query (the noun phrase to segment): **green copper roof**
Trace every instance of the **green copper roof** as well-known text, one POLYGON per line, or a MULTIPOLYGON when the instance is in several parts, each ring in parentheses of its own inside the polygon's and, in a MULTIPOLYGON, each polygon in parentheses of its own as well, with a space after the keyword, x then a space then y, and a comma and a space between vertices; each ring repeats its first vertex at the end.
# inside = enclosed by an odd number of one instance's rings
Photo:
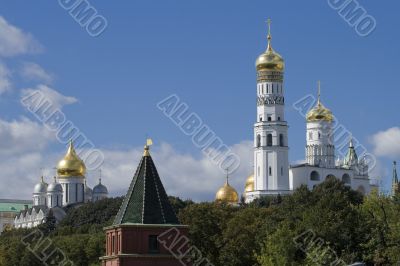
POLYGON ((145 154, 142 158, 137 169, 125 198, 114 221, 114 225, 130 223, 143 224, 179 224, 179 222, 168 199, 168 197, 163 186, 153 161, 149 154, 145 154))
POLYGON ((357 165, 358 161, 358 157, 353 144, 352 140, 351 140, 349 145, 349 149, 344 159, 344 166, 351 167, 355 165, 357 165))
POLYGON ((20 211, 25 209, 25 205, 28 205, 28 208, 32 207, 32 201, 18 200, 8 200, 0 199, 0 212, 12 212, 19 213, 20 211))

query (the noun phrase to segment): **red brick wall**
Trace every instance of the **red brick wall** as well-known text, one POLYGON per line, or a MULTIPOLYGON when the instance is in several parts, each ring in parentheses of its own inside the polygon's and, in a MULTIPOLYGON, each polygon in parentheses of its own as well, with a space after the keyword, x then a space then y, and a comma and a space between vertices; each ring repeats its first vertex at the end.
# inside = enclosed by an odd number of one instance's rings
MULTIPOLYGON (((167 245, 167 249, 162 243, 159 243, 159 253, 153 255, 149 253, 149 236, 154 235, 158 236, 175 227, 169 227, 139 226, 131 225, 133 226, 124 226, 106 230, 106 256, 111 256, 111 258, 107 258, 102 264, 106 266, 124 266, 128 265, 137 266, 182 266, 178 259, 174 258, 167 245), (125 254, 136 254, 136 257, 126 257, 125 254), (119 257, 122 253, 124 256, 119 257)), ((188 227, 178 227, 176 231, 180 238, 180 240, 176 246, 172 251, 176 254, 184 254, 189 246, 184 240, 188 240, 188 227)))

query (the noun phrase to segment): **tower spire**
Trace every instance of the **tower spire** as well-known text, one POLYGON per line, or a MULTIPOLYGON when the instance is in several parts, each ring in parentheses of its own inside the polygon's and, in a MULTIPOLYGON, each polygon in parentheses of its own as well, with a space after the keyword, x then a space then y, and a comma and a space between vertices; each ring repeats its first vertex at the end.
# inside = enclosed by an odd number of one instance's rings
POLYGON ((268 45, 267 50, 271 51, 272 50, 271 39, 272 41, 271 28, 271 24, 272 22, 270 18, 269 17, 267 21, 268 27, 268 36, 267 34, 268 45))
POLYGON ((150 155, 149 151, 150 147, 153 143, 151 138, 147 138, 146 143, 146 145, 144 147, 144 151, 143 156, 150 156, 150 155))
POLYGON ((396 161, 393 161, 393 170, 392 187, 392 197, 400 192, 400 186, 398 177, 397 172, 397 165, 396 161))
POLYGON ((229 168, 227 168, 225 169, 226 173, 226 184, 229 185, 229 168))
POLYGON ((321 89, 321 84, 320 80, 317 81, 318 95, 318 105, 320 105, 320 101, 321 89))

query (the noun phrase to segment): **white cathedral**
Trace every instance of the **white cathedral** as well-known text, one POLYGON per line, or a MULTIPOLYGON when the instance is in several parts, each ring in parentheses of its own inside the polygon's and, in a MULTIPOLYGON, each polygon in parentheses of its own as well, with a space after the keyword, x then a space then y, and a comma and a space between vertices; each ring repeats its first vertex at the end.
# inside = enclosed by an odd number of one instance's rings
POLYGON ((257 120, 254 126, 254 173, 247 178, 244 195, 245 202, 250 202, 257 198, 268 195, 282 195, 289 194, 302 185, 306 185, 310 189, 332 176, 338 178, 353 189, 359 191, 364 194, 368 194, 375 185, 371 181, 368 175, 368 165, 364 159, 358 159, 356 151, 351 140, 349 140, 349 146, 347 154, 343 160, 335 160, 334 130, 333 126, 334 118, 332 112, 323 105, 318 94, 318 103, 307 113, 306 120, 307 124, 306 135, 307 144, 305 150, 305 163, 297 165, 289 165, 288 156, 289 147, 288 136, 288 124, 285 119, 284 76, 284 70, 285 66, 283 58, 272 48, 271 41, 272 37, 269 28, 268 39, 268 45, 266 51, 259 56, 256 61, 257 79, 257 120))
POLYGON ((64 207, 73 206, 78 206, 83 203, 93 201, 93 202, 104 199, 108 197, 108 190, 101 182, 101 177, 98 184, 92 189, 87 186, 86 177, 86 167, 84 163, 79 157, 76 152, 72 141, 70 141, 68 150, 63 159, 57 164, 57 177, 54 177, 54 181, 50 185, 45 182, 43 176, 38 184, 35 185, 33 195, 33 204, 32 208, 27 208, 19 213, 15 218, 14 223, 14 228, 30 228, 35 227, 45 222, 51 215, 55 218, 57 222, 61 221, 66 215, 64 207))

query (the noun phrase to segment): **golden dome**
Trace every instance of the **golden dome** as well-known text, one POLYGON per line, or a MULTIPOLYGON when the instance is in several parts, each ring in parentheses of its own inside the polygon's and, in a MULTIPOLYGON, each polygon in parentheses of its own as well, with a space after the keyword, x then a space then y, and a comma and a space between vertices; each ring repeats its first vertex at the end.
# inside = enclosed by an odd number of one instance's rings
POLYGON ((321 103, 320 98, 320 82, 318 82, 318 100, 317 105, 308 112, 306 116, 307 122, 323 121, 332 122, 334 118, 332 112, 321 103))
POLYGON ((247 178, 245 186, 245 192, 249 192, 254 191, 254 174, 252 174, 247 178))
POLYGON ((70 141, 69 147, 67 152, 63 159, 58 163, 57 168, 57 172, 58 176, 63 177, 84 177, 86 173, 86 167, 84 163, 79 157, 76 153, 75 149, 73 145, 72 141, 70 141))
POLYGON ((218 202, 222 202, 232 204, 237 204, 239 200, 239 196, 237 192, 233 187, 229 185, 228 181, 228 177, 223 187, 220 188, 216 194, 216 201, 218 202))
POLYGON ((274 51, 272 47, 271 42, 272 37, 270 32, 270 25, 271 21, 269 19, 268 21, 269 30, 268 35, 268 45, 267 50, 258 57, 256 61, 256 67, 257 71, 259 70, 263 70, 276 71, 283 72, 285 67, 284 60, 281 55, 274 51))

